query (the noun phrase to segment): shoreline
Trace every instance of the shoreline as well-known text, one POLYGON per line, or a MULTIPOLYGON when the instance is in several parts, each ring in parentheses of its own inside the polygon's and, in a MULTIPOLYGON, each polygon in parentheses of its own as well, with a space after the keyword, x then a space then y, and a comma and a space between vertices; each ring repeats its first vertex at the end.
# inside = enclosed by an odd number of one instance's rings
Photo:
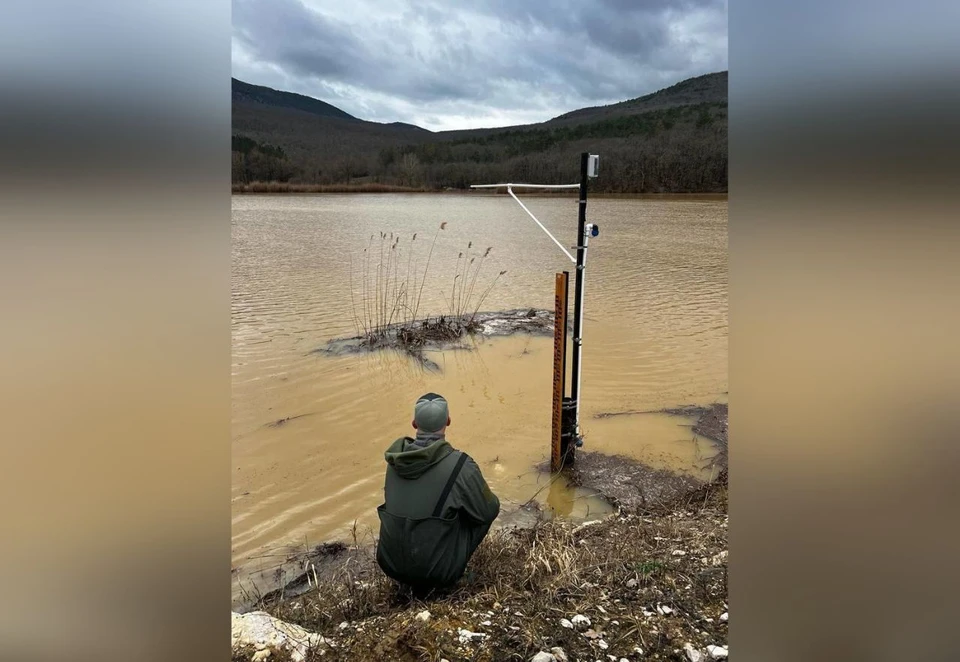
MULTIPOLYGON (((728 403, 715 402, 710 405, 689 405, 642 411, 630 410, 596 414, 596 418, 658 414, 694 419, 691 426, 695 435, 711 443, 716 451, 700 469, 711 469, 711 477, 706 480, 683 473, 657 468, 625 455, 586 451, 578 451, 576 463, 562 472, 572 487, 591 493, 610 508, 600 519, 626 512, 663 510, 663 506, 720 481, 726 482, 728 403)), ((256 569, 245 564, 235 567, 233 608, 250 609, 265 598, 298 592, 298 588, 309 588, 308 569, 321 576, 337 572, 343 562, 353 562, 354 552, 370 546, 366 533, 358 543, 355 532, 354 539, 329 539, 309 547, 298 545, 278 547, 266 556, 275 560, 266 568, 256 569)), ((484 314, 487 333, 478 333, 481 337, 522 333, 553 335, 545 327, 547 311, 521 310, 484 314), (531 323, 531 328, 525 328, 524 323, 531 323)), ((493 530, 530 529, 554 519, 575 523, 589 518, 589 514, 581 517, 553 516, 535 496, 522 505, 501 512, 493 530)), ((333 354, 400 349, 393 347, 365 347, 358 344, 358 338, 328 340, 328 346, 315 349, 309 353, 333 354)), ((549 462, 542 462, 531 467, 550 479, 549 462)), ((452 345, 440 340, 432 349, 450 349, 452 345)), ((472 349, 458 344, 452 346, 462 349, 472 349)), ((282 418, 273 425, 287 422, 282 418)))
MULTIPOLYGON (((508 197, 506 193, 494 192, 481 193, 470 189, 438 189, 384 185, 347 185, 269 184, 261 185, 256 183, 245 185, 232 184, 231 194, 240 196, 249 195, 284 196, 339 194, 373 194, 470 195, 489 197, 508 197)), ((589 191, 589 198, 710 201, 728 201, 729 192, 675 192, 653 193, 589 191)), ((519 197, 574 198, 577 194, 575 190, 567 191, 558 191, 514 190, 519 197)))
MULTIPOLYGON (((591 523, 618 517, 626 513, 665 513, 686 499, 727 480, 727 404, 715 403, 709 407, 689 406, 655 412, 681 416, 699 415, 693 431, 714 443, 718 451, 708 466, 719 468, 711 480, 706 481, 664 469, 658 469, 627 456, 589 451, 578 451, 575 464, 563 471, 572 486, 590 491, 609 506, 610 510, 591 523)), ((364 574, 377 573, 372 564, 374 544, 353 536, 353 540, 327 540, 309 548, 289 547, 272 555, 283 560, 259 571, 242 572, 236 579, 239 595, 234 591, 234 609, 245 611, 301 594, 319 582, 335 577, 345 567, 365 559, 368 566, 364 574)), ((584 524, 588 517, 550 516, 535 496, 526 503, 500 514, 491 533, 534 529, 549 522, 564 522, 571 525, 584 524)), ((545 462, 533 467, 549 476, 549 464, 545 462)), ((649 412, 625 412, 626 415, 649 412)))
MULTIPOLYGON (((727 647, 727 484, 724 470, 717 480, 663 495, 659 502, 620 508, 604 518, 585 521, 535 519, 531 524, 499 528, 488 535, 470 563, 471 574, 451 590, 418 599, 403 592, 378 570, 372 545, 331 543, 318 546, 307 571, 260 598, 250 611, 233 611, 232 646, 234 660, 260 662, 264 649, 271 649, 270 660, 346 660, 369 659, 479 661, 514 659, 572 660, 615 659, 676 660, 689 658, 688 647, 706 660, 727 647), (292 632, 285 640, 263 643, 262 632, 292 632)), ((610 457, 603 456, 598 465, 608 472, 610 457)))

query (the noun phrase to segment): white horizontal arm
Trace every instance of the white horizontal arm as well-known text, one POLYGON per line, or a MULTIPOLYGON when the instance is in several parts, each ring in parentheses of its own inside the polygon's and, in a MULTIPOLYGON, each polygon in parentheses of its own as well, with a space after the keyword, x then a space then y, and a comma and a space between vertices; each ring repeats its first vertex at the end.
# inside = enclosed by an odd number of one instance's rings
POLYGON ((577 184, 551 185, 529 184, 524 184, 507 183, 503 184, 471 185, 470 188, 512 188, 520 188, 518 187, 527 188, 558 189, 577 189, 581 186, 577 184))

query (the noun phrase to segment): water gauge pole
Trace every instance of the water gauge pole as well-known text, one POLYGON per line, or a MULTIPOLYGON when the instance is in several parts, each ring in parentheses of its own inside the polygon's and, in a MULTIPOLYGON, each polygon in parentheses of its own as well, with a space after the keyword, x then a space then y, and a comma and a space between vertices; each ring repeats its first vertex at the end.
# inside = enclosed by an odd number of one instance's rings
POLYGON ((580 403, 586 254, 590 237, 599 236, 599 225, 586 222, 587 185, 589 179, 598 176, 599 156, 583 152, 581 156, 580 184, 523 184, 511 183, 470 185, 472 189, 489 189, 506 188, 507 192, 576 266, 575 281, 573 337, 573 350, 571 368, 571 393, 568 398, 565 394, 567 272, 557 274, 555 349, 554 390, 554 406, 551 464, 554 472, 573 462, 575 448, 582 445, 582 433, 580 425, 580 403), (572 248, 576 250, 576 257, 553 235, 513 192, 513 188, 552 189, 579 189, 577 243, 572 248))
POLYGON ((584 299, 585 275, 587 251, 590 236, 599 236, 599 226, 586 223, 587 188, 589 178, 597 177, 599 156, 583 152, 581 156, 581 166, 579 190, 577 242, 574 305, 573 348, 571 372, 571 387, 570 404, 573 410, 572 421, 568 421, 567 438, 574 440, 576 446, 582 446, 582 434, 580 422, 580 402, 583 334, 584 299))

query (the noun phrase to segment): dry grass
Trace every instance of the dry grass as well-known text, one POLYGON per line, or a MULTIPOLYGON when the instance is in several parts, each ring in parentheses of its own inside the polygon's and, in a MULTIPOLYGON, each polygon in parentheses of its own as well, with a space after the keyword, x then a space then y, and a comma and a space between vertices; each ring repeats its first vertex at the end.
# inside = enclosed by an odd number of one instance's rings
POLYGON ((391 659, 396 660, 528 660, 539 651, 560 645, 571 659, 606 659, 608 654, 636 660, 635 646, 643 649, 645 660, 683 659, 682 647, 689 642, 702 651, 708 644, 727 645, 727 626, 718 617, 727 610, 727 496, 725 480, 706 486, 659 510, 621 514, 591 525, 578 525, 562 520, 541 523, 531 529, 502 530, 489 535, 471 561, 467 579, 452 591, 419 599, 404 593, 377 569, 370 549, 356 546, 353 557, 307 593, 291 599, 274 599, 261 606, 276 616, 335 639, 336 648, 326 650, 323 660, 391 659), (590 632, 562 627, 560 619, 569 619, 580 613, 591 619, 590 632), (480 641, 464 643, 458 639, 459 628, 488 635, 480 641), (426 623, 417 619, 416 614, 426 608, 432 615, 426 623), (673 610, 668 614, 658 613, 658 605, 673 610))
POLYGON ((256 181, 247 184, 237 183, 232 184, 232 193, 393 193, 416 192, 432 192, 436 189, 420 187, 410 187, 369 182, 357 184, 334 184, 330 185, 316 184, 301 184, 275 181, 265 182, 256 181))

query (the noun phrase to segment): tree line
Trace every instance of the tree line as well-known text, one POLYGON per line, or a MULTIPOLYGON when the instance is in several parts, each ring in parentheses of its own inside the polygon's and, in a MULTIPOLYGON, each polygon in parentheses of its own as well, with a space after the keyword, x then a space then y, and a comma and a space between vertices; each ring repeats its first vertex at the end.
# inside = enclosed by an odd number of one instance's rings
POLYGON ((727 190, 727 104, 704 103, 617 117, 571 126, 539 126, 437 140, 433 134, 427 134, 422 142, 384 146, 377 149, 338 149, 336 153, 308 154, 291 159, 282 148, 261 143, 236 134, 233 141, 233 182, 269 181, 320 184, 375 183, 415 187, 465 189, 471 184, 504 181, 524 181, 540 183, 571 183, 579 180, 579 152, 589 151, 601 154, 601 176, 591 184, 592 190, 623 193, 720 192, 727 190))

